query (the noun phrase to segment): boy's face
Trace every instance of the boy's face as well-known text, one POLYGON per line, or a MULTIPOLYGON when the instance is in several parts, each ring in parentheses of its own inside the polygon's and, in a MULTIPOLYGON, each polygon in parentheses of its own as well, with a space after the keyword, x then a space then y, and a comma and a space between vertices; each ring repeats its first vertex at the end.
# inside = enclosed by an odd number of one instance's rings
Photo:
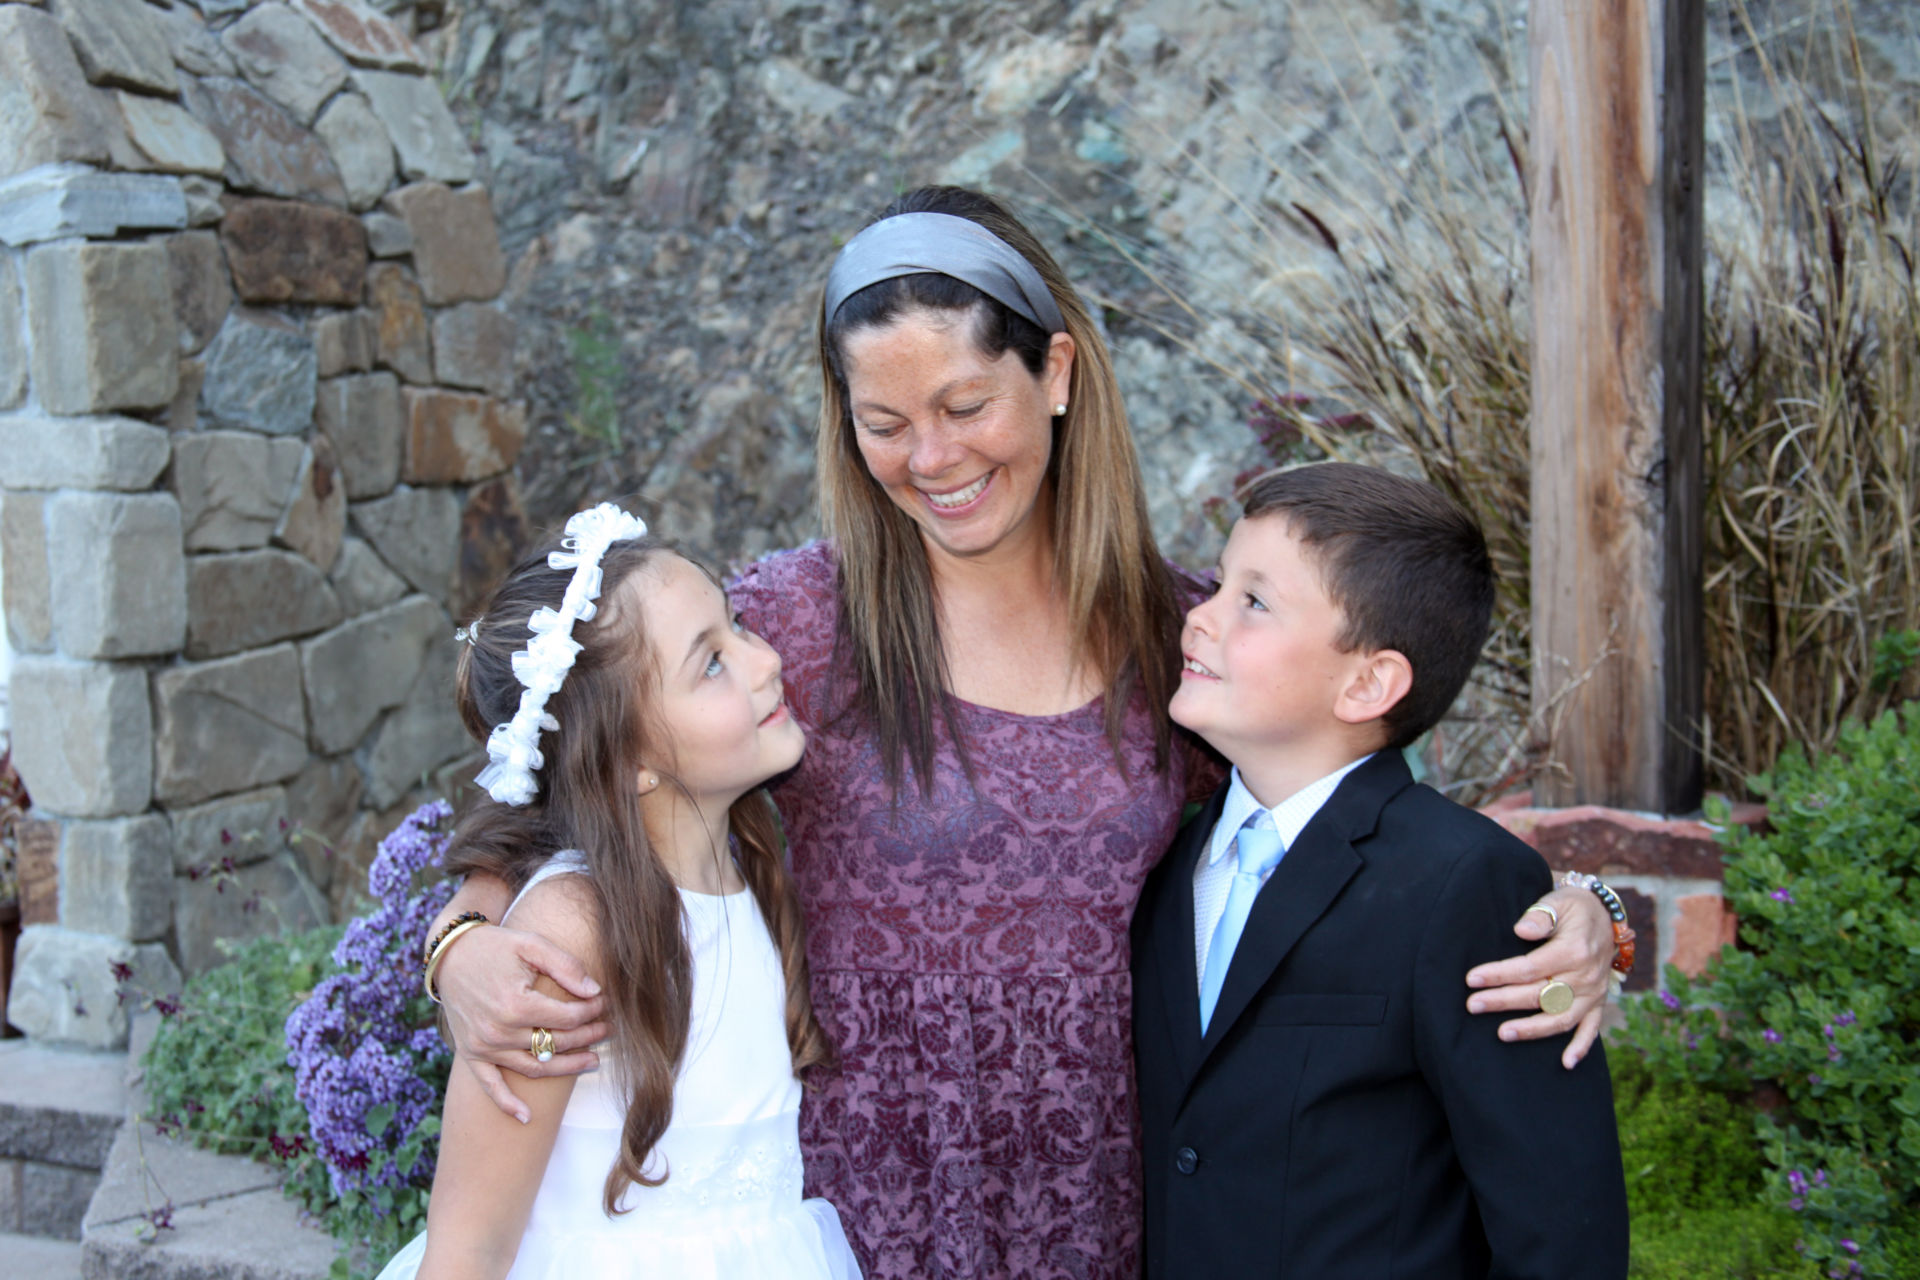
POLYGON ((1283 515, 1239 520, 1222 552, 1217 591, 1188 612, 1182 636, 1183 666, 1180 684, 1170 704, 1171 719, 1199 734, 1242 770, 1257 769, 1279 753, 1312 752, 1339 737, 1344 726, 1334 711, 1340 695, 1367 661, 1364 654, 1341 652, 1334 643, 1344 624, 1341 612, 1327 595, 1317 571, 1283 515))

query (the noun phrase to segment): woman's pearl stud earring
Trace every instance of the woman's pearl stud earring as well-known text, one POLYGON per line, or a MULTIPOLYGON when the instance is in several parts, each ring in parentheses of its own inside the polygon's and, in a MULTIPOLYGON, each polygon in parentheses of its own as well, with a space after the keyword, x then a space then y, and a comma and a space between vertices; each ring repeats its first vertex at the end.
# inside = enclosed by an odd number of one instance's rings
POLYGON ((1054 416, 1063 416, 1067 411, 1068 405, 1065 403, 1060 403, 1053 406, 1053 412, 1054 416))

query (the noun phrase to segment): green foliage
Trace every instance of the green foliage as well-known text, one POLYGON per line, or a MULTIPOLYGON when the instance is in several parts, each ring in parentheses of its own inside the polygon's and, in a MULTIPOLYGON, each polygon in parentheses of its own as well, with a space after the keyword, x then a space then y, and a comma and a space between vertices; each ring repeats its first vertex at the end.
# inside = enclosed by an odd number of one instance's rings
POLYGON ((1792 1219, 1760 1204, 1735 1207, 1718 1207, 1677 1214, 1658 1214, 1633 1218, 1628 1276, 1633 1280, 1759 1280, 1776 1276, 1805 1280, 1814 1274, 1793 1250, 1798 1230, 1792 1219))
POLYGON ((590 313, 585 324, 568 329, 566 336, 574 384, 574 407, 566 419, 571 429, 583 437, 611 448, 619 446, 621 438, 619 407, 625 369, 620 340, 606 311, 596 308, 590 313))
POLYGON ((1652 1076, 1740 1094, 1760 1091, 1781 1104, 1756 1125, 1771 1171, 1764 1190, 1767 1201, 1798 1217, 1805 1255, 1834 1275, 1890 1275, 1895 1237, 1882 1232, 1920 1209, 1920 705, 1843 728, 1830 754, 1813 759, 1792 747, 1751 787, 1769 800, 1770 827, 1764 834, 1732 829, 1726 845, 1726 892, 1741 921, 1741 950, 1723 950, 1696 984, 1669 968, 1666 995, 1629 1002, 1625 1040, 1643 1052, 1652 1076))
POLYGON ((142 1062, 149 1117, 164 1128, 179 1128, 199 1144, 223 1153, 313 1163, 306 1153, 307 1113, 294 1095, 294 1073, 287 1067, 284 1025, 288 1015, 332 967, 330 953, 343 931, 335 925, 306 932, 258 938, 237 944, 222 939, 218 944, 231 959, 187 983, 177 1010, 166 1015, 142 1062))
POLYGON ((1631 1048, 1609 1054, 1630 1214, 1636 1224, 1650 1216, 1682 1217, 1699 1211, 1755 1206, 1767 1170, 1754 1138, 1751 1109, 1726 1094, 1682 1078, 1659 1075, 1631 1048))
POLYGON ((1902 629, 1883 634, 1875 641, 1872 666, 1871 687, 1877 691, 1892 690, 1920 660, 1920 630, 1902 629))

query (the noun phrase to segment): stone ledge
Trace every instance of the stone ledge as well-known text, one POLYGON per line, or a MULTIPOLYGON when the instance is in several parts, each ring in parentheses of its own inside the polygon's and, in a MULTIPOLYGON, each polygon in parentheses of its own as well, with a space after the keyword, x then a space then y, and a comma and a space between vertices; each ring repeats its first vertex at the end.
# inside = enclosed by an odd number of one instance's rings
POLYGON ((82 1276, 82 1247, 76 1243, 0 1232, 0 1257, 6 1257, 11 1274, 43 1280, 79 1280, 82 1276))
POLYGON ((125 1058, 122 1054, 48 1048, 23 1040, 0 1043, 0 1155, 91 1169, 102 1168, 125 1113, 126 1091, 124 1080, 125 1058))
MULTIPOLYGON (((1718 829, 1693 817, 1670 818, 1590 805, 1556 809, 1531 807, 1531 794, 1523 793, 1488 804, 1482 812, 1536 849, 1554 870, 1572 870, 1601 875, 1665 875, 1719 880, 1723 863, 1718 829)), ((1765 821, 1764 806, 1746 804, 1735 806, 1732 821, 1738 825, 1755 826, 1765 821)))

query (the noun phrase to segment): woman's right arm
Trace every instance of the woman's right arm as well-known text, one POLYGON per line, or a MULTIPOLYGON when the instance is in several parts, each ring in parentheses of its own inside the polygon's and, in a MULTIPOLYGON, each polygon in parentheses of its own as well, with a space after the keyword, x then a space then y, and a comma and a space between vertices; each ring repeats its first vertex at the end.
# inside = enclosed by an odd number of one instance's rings
MULTIPOLYGON (((595 1067, 598 1058, 587 1049, 609 1034, 598 985, 576 957, 540 934, 496 926, 468 930, 450 944, 435 973, 435 987, 443 1002, 448 1033, 454 1048, 485 1096, 501 1111, 525 1123, 531 1114, 508 1084, 500 1068, 535 1078, 570 1075, 595 1067), (537 1063, 530 1052, 532 1029, 539 1026, 554 1032, 555 1055, 550 1062, 537 1063), (538 990, 535 982, 543 973, 575 1000, 538 990)), ((512 899, 507 884, 496 877, 477 872, 469 877, 434 923, 431 936, 462 911, 475 910, 498 922, 512 899)))

